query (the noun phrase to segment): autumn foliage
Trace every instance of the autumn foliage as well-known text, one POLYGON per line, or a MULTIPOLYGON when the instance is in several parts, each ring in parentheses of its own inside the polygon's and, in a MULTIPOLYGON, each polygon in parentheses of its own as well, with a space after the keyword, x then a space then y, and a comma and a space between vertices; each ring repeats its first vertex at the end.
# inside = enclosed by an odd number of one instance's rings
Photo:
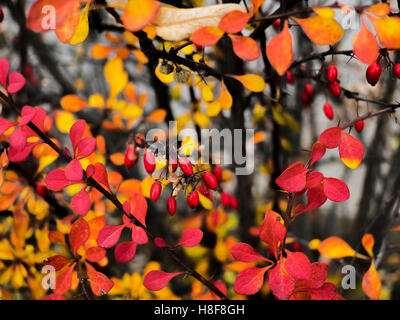
MULTIPOLYGON (((5 7, 5 23, 21 24, 14 54, 1 49, 0 70, 0 251, 0 299, 241 299, 254 295, 259 299, 308 300, 377 299, 394 297, 389 292, 399 280, 391 265, 399 263, 396 217, 388 213, 396 209, 399 194, 398 183, 386 184, 379 163, 390 165, 389 154, 397 160, 398 134, 382 149, 388 129, 379 122, 376 136, 372 137, 372 119, 393 115, 400 105, 391 101, 396 79, 400 77, 400 21, 398 8, 382 3, 351 7, 341 2, 308 8, 303 1, 273 1, 281 10, 262 0, 243 1, 248 5, 234 3, 212 4, 206 1, 168 1, 144 0, 111 1, 96 0, 37 0, 23 12, 17 11, 13 0, 5 7), (228 163, 227 158, 213 149, 208 159, 193 160, 190 156, 206 146, 189 135, 167 151, 153 148, 153 143, 168 143, 187 128, 224 130, 255 129, 251 139, 234 136, 232 146, 240 140, 242 149, 254 144, 254 154, 245 154, 245 160, 255 163, 253 172, 241 175, 234 170, 243 163, 228 163), (340 226, 351 222, 336 223, 337 212, 356 213, 361 188, 369 204, 377 198, 376 193, 382 189, 383 213, 360 212, 356 217, 362 217, 348 234, 340 226), (343 287, 341 268, 346 265, 354 266, 357 273, 355 295, 343 287), (338 19, 354 11, 360 22, 359 28, 349 36, 338 19), (347 87, 344 73, 347 66, 341 55, 352 60, 357 87, 347 87), (55 287, 43 287, 43 266, 55 271, 55 287), (71 57, 64 61, 51 50, 55 46, 71 57), (161 128, 151 142, 148 134, 155 128, 161 128), (318 230, 319 220, 326 221, 328 228, 318 230), (71 70, 61 73, 64 64, 71 64, 71 70), (35 60, 26 48, 33 45, 35 60), (55 11, 43 11, 43 6, 50 6, 55 11), (52 18, 55 14, 53 28, 47 28, 52 18), (38 36, 33 41, 27 38, 28 34, 38 36), (316 50, 304 52, 305 45, 316 50), (347 108, 346 101, 358 108, 347 108), (167 131, 172 120, 174 131, 167 131), (376 98, 383 90, 385 97, 376 98)), ((395 159, 387 181, 398 174, 395 159)), ((12 31, 0 29, 11 42, 12 31)))

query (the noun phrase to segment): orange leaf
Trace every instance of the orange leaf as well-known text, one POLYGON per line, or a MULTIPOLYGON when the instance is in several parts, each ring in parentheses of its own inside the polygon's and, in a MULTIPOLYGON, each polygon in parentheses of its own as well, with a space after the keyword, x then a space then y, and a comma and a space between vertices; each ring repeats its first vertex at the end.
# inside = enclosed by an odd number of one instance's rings
POLYGON ((370 257, 372 257, 374 256, 373 251, 374 241, 374 237, 372 234, 368 233, 366 235, 365 233, 363 237, 362 238, 362 244, 365 249, 368 253, 370 257))
POLYGON ((258 45, 256 41, 249 37, 237 35, 229 35, 232 41, 233 49, 234 53, 240 58, 244 60, 250 61, 258 59, 260 55, 260 51, 258 45))
POLYGON ((365 64, 370 65, 374 63, 377 59, 379 55, 379 47, 375 38, 371 31, 368 28, 365 22, 363 17, 361 17, 362 25, 360 32, 354 37, 353 42, 353 51, 355 55, 359 60, 365 64))
POLYGON ((96 44, 92 47, 91 52, 91 54, 94 59, 103 59, 105 58, 113 52, 115 51, 115 48, 102 44, 96 44))
POLYGON ((342 161, 346 166, 352 169, 356 169, 360 164, 363 158, 364 154, 364 146, 359 140, 354 137, 343 131, 342 134, 342 138, 341 142, 339 146, 339 154, 342 161))
POLYGON ((356 253, 356 251, 352 248, 350 246, 347 242, 338 237, 333 236, 328 238, 321 242, 318 247, 320 254, 330 258, 341 258, 355 256, 366 259, 366 257, 360 254, 356 253))
POLYGON ((289 30, 287 20, 285 20, 284 26, 281 32, 277 35, 272 38, 268 43, 266 49, 266 53, 269 60, 272 66, 276 69, 277 73, 281 76, 285 73, 290 66, 293 60, 292 40, 292 36, 289 30))
POLYGON ((222 30, 227 33, 233 33, 231 34, 237 33, 244 29, 247 23, 251 16, 251 15, 243 12, 239 10, 233 10, 224 15, 220 21, 218 27, 222 30))
POLYGON ((88 105, 88 102, 85 100, 76 95, 71 94, 65 96, 61 99, 60 103, 63 109, 67 111, 74 112, 80 111, 88 105))
POLYGON ((147 121, 150 122, 160 122, 164 120, 167 114, 166 110, 162 109, 158 109, 154 111, 147 117, 147 121))
POLYGON ((90 230, 89 225, 83 218, 80 218, 72 224, 71 229, 69 235, 69 241, 71 248, 73 254, 75 254, 78 248, 85 243, 88 239, 90 234, 90 230))
POLYGON ((129 0, 121 17, 122 22, 127 29, 131 31, 137 31, 149 24, 155 19, 160 8, 160 2, 153 0, 129 0))
POLYGON ((388 49, 400 49, 400 17, 389 17, 379 18, 368 16, 373 25, 379 40, 382 46, 388 49))
MULTIPOLYGON (((79 23, 80 19, 80 6, 79 2, 76 2, 74 6, 70 9, 69 16, 64 20, 62 24, 57 25, 55 32, 58 38, 61 42, 66 43, 72 38, 79 23)), ((58 20, 58 15, 57 18, 58 20)))
POLYGON ((368 8, 367 11, 373 13, 374 15, 382 17, 387 16, 390 12, 391 11, 390 6, 388 3, 378 3, 368 8))
POLYGON ((262 77, 259 76, 254 74, 249 74, 245 75, 240 75, 242 76, 236 75, 228 75, 233 78, 234 78, 240 82, 241 82, 244 87, 253 92, 262 92, 265 88, 266 86, 265 82, 262 77))
POLYGON ((300 18, 290 17, 295 21, 301 26, 306 34, 315 44, 320 45, 330 45, 334 44, 340 40, 343 36, 343 30, 339 24, 333 19, 325 18, 319 15, 316 15, 311 17, 303 19, 300 18))
POLYGON ((375 268, 374 263, 373 261, 368 271, 364 274, 362 282, 362 286, 365 293, 370 299, 378 300, 380 296, 382 286, 381 284, 381 280, 378 273, 375 268))
POLYGON ((201 28, 197 30, 192 34, 191 39, 196 45, 201 46, 209 46, 213 45, 217 43, 224 33, 223 31, 216 27, 208 26, 201 28))
POLYGON ((282 244, 286 233, 286 229, 283 224, 283 220, 280 215, 276 212, 271 210, 267 210, 262 224, 259 231, 259 236, 262 241, 268 244, 274 253, 277 258, 280 244, 282 244))
POLYGON ((106 276, 102 273, 97 271, 88 263, 86 263, 87 274, 92 291, 96 296, 100 296, 105 294, 109 291, 110 291, 114 284, 112 280, 111 280, 106 276))

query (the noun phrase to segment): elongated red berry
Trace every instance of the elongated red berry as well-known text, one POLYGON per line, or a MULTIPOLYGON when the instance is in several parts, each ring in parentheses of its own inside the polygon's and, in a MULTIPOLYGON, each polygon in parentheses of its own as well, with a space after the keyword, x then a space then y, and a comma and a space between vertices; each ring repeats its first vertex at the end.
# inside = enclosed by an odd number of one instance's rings
POLYGON ((0 23, 3 21, 4 17, 4 13, 2 8, 0 6, 0 23))
POLYGON ((42 185, 37 185, 36 187, 36 191, 38 195, 44 198, 48 194, 48 190, 46 186, 42 185))
POLYGON ((169 197, 167 201, 167 208, 168 212, 170 215, 174 215, 176 211, 176 199, 173 197, 169 197))
POLYGON ((310 98, 312 98, 313 94, 313 88, 311 84, 310 83, 306 83, 305 88, 304 86, 304 90, 309 97, 310 98))
POLYGON ((171 158, 167 160, 167 166, 170 165, 171 165, 172 171, 175 172, 177 170, 178 166, 178 160, 175 158, 171 158))
POLYGON ((187 158, 179 158, 178 162, 181 169, 185 175, 190 176, 193 174, 193 168, 190 162, 187 158))
POLYGON ((202 185, 198 188, 198 192, 199 192, 204 196, 205 196, 211 200, 212 198, 212 194, 206 185, 202 185))
POLYGON ((124 160, 125 165, 127 169, 129 169, 133 167, 137 162, 138 158, 138 154, 135 150, 134 146, 129 146, 126 150, 124 160))
POLYGON ((272 23, 274 29, 278 31, 280 28, 280 19, 276 19, 273 23, 273 25, 272 23))
POLYGON ((228 208, 230 205, 230 197, 231 197, 228 193, 224 192, 222 192, 221 195, 221 202, 224 207, 228 208))
POLYGON ((215 190, 217 189, 218 185, 217 179, 216 178, 212 173, 208 172, 207 172, 203 174, 203 179, 205 183, 210 189, 215 190))
POLYGON ((310 102, 310 98, 307 93, 307 92, 303 90, 302 94, 301 95, 301 100, 303 104, 306 104, 310 102))
POLYGON ((335 82, 337 79, 338 72, 336 66, 332 64, 328 67, 327 72, 327 79, 329 83, 335 82))
POLYGON ((147 150, 143 157, 143 161, 145 169, 147 173, 152 174, 154 171, 156 167, 156 162, 155 157, 153 153, 147 150))
POLYGON ((395 75, 399 80, 400 78, 400 64, 395 64, 393 67, 393 71, 395 75))
POLYGON ((156 201, 159 197, 161 193, 162 189, 162 186, 160 182, 157 181, 153 183, 150 190, 150 199, 154 201, 156 201))
POLYGON ((189 206, 189 207, 193 209, 197 207, 199 203, 199 196, 197 191, 192 191, 187 197, 187 202, 189 206))
POLYGON ((333 82, 328 85, 329 89, 333 96, 338 97, 341 95, 341 88, 338 82, 336 81, 333 82))
POLYGON ((330 103, 328 103, 328 102, 324 104, 323 109, 324 113, 329 120, 332 120, 334 116, 334 112, 332 107, 330 103))
POLYGON ((219 165, 215 165, 213 168, 213 173, 217 180, 217 181, 221 181, 222 179, 222 173, 223 173, 222 169, 219 165))
POLYGON ((367 68, 366 75, 367 80, 370 85, 375 86, 379 80, 380 76, 382 72, 382 68, 380 64, 376 63, 374 63, 367 68))
POLYGON ((355 127, 357 131, 357 132, 361 133, 363 131, 364 127, 364 120, 361 120, 355 123, 355 127))
POLYGON ((286 80, 288 84, 292 84, 294 83, 294 79, 292 73, 289 71, 287 71, 286 76, 286 80))
POLYGON ((234 196, 230 196, 230 207, 234 210, 236 210, 238 207, 238 202, 236 197, 234 196))

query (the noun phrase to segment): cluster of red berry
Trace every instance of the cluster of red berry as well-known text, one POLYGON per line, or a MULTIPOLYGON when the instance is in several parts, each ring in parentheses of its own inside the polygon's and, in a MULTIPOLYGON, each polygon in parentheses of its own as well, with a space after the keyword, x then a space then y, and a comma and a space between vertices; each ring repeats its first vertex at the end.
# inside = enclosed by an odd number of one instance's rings
MULTIPOLYGON (((213 166, 212 172, 202 171, 194 172, 193 166, 188 158, 177 156, 177 158, 172 157, 166 160, 166 167, 170 173, 175 173, 179 167, 182 173, 178 178, 179 183, 182 182, 186 187, 191 185, 193 190, 186 197, 189 207, 193 209, 198 207, 200 200, 199 193, 212 200, 212 194, 210 189, 216 191, 218 188, 218 184, 222 179, 222 168, 218 165, 213 166)), ((133 167, 137 162, 139 157, 139 150, 144 149, 146 150, 143 156, 143 162, 146 172, 152 176, 156 168, 156 158, 153 152, 148 149, 146 143, 142 135, 137 135, 134 143, 130 143, 127 148, 125 154, 125 166, 129 169, 133 167)), ((238 205, 237 199, 225 192, 221 192, 221 202, 224 207, 228 208, 237 209, 238 205)), ((158 200, 162 191, 162 185, 159 177, 152 185, 150 191, 150 199, 154 201, 158 200)), ((167 210, 170 215, 174 215, 177 207, 176 196, 173 189, 167 201, 167 210)))

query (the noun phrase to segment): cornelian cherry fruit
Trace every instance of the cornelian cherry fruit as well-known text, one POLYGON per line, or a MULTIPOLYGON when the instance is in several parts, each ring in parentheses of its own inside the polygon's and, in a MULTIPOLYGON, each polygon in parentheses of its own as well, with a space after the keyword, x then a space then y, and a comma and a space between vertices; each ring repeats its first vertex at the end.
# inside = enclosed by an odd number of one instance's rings
POLYGON ((357 132, 361 133, 363 131, 364 127, 364 120, 361 120, 355 123, 355 127, 357 131, 357 132))
POLYGON ((204 172, 203 179, 204 181, 207 186, 208 187, 213 190, 216 190, 218 186, 218 183, 216 178, 212 173, 208 172, 206 172, 205 174, 204 172))
POLYGON ((147 173, 152 174, 154 171, 156 167, 156 162, 155 157, 153 153, 147 150, 143 157, 144 166, 147 173))
POLYGON ((199 196, 197 191, 192 191, 187 197, 187 202, 190 208, 194 209, 198 206, 199 202, 199 196))
POLYGON ((379 80, 380 76, 382 72, 382 68, 380 64, 376 63, 374 63, 367 68, 366 75, 367 80, 370 85, 375 86, 379 80))
POLYGON ((329 120, 332 120, 334 116, 334 112, 332 107, 330 103, 328 103, 328 102, 324 104, 323 109, 324 113, 329 120))
POLYGON ((162 186, 160 182, 157 181, 153 183, 150 190, 150 199, 154 201, 156 201, 159 197, 161 193, 162 189, 162 186))
POLYGON ((327 72, 327 79, 329 83, 335 82, 337 79, 338 72, 336 66, 332 64, 328 67, 327 72))
POLYGON ((181 169, 185 175, 190 176, 193 174, 193 168, 190 162, 187 158, 179 158, 178 162, 181 169))
POLYGON ((127 169, 129 169, 133 167, 137 162, 138 158, 138 154, 135 150, 134 146, 129 146, 126 150, 124 160, 125 165, 127 169))
POLYGON ((167 201, 167 208, 168 212, 170 215, 174 215, 176 211, 176 199, 173 197, 169 197, 167 201))

